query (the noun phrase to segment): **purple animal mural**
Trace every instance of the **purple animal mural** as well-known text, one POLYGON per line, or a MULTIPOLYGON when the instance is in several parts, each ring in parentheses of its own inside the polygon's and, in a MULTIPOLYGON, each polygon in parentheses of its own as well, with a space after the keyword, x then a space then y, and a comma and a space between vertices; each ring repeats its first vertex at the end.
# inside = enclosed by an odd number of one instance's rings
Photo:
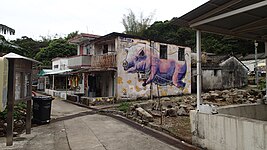
POLYGON ((145 46, 141 44, 136 44, 138 45, 135 45, 125 49, 127 55, 123 62, 123 66, 124 70, 128 73, 143 73, 148 74, 148 78, 144 81, 142 85, 145 86, 150 83, 154 83, 158 85, 173 85, 179 88, 184 88, 186 84, 182 81, 185 77, 187 70, 187 66, 186 62, 181 64, 176 61, 172 59, 161 59, 150 51, 150 48, 146 48, 145 46))

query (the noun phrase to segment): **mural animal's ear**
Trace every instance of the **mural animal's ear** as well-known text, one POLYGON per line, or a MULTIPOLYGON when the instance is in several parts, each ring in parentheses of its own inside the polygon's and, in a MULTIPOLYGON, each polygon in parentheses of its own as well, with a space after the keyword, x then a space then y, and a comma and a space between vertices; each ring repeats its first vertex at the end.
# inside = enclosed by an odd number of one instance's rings
POLYGON ((142 49, 139 54, 139 56, 144 56, 145 54, 144 50, 142 49))

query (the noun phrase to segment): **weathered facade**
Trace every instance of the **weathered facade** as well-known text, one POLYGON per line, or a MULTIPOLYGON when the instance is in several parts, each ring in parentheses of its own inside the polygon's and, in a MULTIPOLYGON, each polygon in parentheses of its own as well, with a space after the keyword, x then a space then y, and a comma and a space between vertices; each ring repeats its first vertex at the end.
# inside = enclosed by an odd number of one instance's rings
MULTIPOLYGON (((216 55, 209 56, 205 54, 207 56, 202 56, 202 89, 205 91, 212 90, 216 90, 234 88, 239 88, 244 86, 248 84, 248 80, 247 78, 249 69, 240 61, 235 57, 233 56, 214 56, 216 55)), ((196 66, 194 63, 192 66, 192 92, 196 92, 196 66)))
POLYGON ((75 91, 87 97, 101 97, 121 99, 127 99, 148 98, 152 96, 165 96, 187 94, 191 93, 191 49, 187 47, 153 41, 140 37, 118 33, 111 33, 101 37, 87 38, 84 36, 80 36, 73 39, 69 42, 77 44, 77 55, 68 58, 68 68, 73 69, 68 75, 68 83, 70 86, 75 85, 75 91))

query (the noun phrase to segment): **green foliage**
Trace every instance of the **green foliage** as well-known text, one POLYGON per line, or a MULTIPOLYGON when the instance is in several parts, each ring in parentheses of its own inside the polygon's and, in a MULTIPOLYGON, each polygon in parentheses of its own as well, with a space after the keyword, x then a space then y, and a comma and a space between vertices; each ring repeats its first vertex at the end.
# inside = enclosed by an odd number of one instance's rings
POLYGON ((264 79, 260 79, 262 80, 259 80, 259 87, 257 87, 261 90, 265 89, 266 87, 266 81, 264 79))
POLYGON ((146 17, 143 16, 143 13, 140 14, 140 18, 138 19, 131 9, 129 9, 129 13, 127 14, 128 15, 124 14, 122 19, 122 23, 125 29, 125 31, 124 33, 132 35, 136 35, 139 36, 143 35, 143 32, 149 27, 151 22, 153 19, 154 14, 153 13, 150 15, 146 17))
MULTIPOLYGON (((157 21, 153 23, 150 27, 145 30, 141 36, 145 37, 149 39, 157 41, 170 43, 178 45, 182 45, 187 46, 191 48, 193 52, 196 52, 196 40, 195 31, 191 29, 179 27, 173 24, 171 23, 173 22, 166 20, 168 21, 161 22, 163 21, 157 21)), ((241 54, 246 55, 244 54, 254 53, 254 42, 250 40, 238 39, 233 37, 227 36, 208 33, 203 32, 202 35, 202 51, 218 54, 241 54)), ((260 42, 258 48, 258 52, 264 52, 264 44, 260 42)))
POLYGON ((17 39, 11 42, 17 45, 22 49, 23 49, 23 53, 22 55, 27 57, 34 58, 37 53, 39 52, 40 48, 47 47, 50 41, 39 41, 33 40, 33 39, 26 36, 22 36, 24 37, 21 37, 21 39, 17 39))
POLYGON ((72 44, 69 44, 66 39, 60 38, 59 39, 55 39, 51 41, 47 47, 43 48, 41 48, 39 52, 36 54, 35 59, 44 63, 52 62, 51 61, 52 59, 58 57, 65 57, 72 56, 76 54, 76 46, 72 44))
MULTIPOLYGON (((13 111, 14 120, 17 120, 23 118, 23 116, 25 116, 26 111, 26 107, 27 107, 25 102, 21 102, 15 105, 14 106, 14 113, 13 111)), ((7 108, 2 112, 0 112, 0 119, 2 120, 6 120, 7 116, 7 108)))
POLYGON ((127 102, 124 102, 120 103, 120 105, 118 107, 119 110, 124 112, 128 112, 127 111, 131 105, 131 103, 127 102))

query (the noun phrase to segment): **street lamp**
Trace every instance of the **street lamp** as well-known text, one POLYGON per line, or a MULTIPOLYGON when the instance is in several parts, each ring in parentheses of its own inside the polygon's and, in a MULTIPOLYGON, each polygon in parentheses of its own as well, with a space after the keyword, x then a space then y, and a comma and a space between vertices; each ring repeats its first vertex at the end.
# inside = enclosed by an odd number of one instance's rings
POLYGON ((257 48, 258 44, 256 40, 254 41, 255 51, 255 77, 257 88, 258 86, 258 69, 257 56, 257 48))

